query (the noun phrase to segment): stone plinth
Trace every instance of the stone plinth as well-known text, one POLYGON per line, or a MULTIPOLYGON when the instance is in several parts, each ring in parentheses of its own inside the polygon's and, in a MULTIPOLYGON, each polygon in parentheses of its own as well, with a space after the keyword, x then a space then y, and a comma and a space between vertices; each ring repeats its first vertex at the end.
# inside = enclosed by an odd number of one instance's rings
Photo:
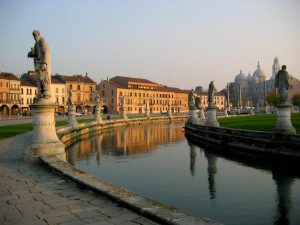
POLYGON ((51 103, 46 100, 42 99, 35 102, 34 104, 30 105, 31 111, 33 114, 33 133, 32 138, 30 142, 30 145, 25 151, 24 159, 28 161, 37 161, 39 157, 44 156, 56 156, 62 160, 66 161, 65 148, 64 144, 58 138, 56 133, 55 122, 55 118, 54 114, 56 105, 51 103))
POLYGON ((150 119, 150 115, 149 111, 146 111, 145 116, 146 118, 150 119))
POLYGON ((224 117, 228 117, 227 109, 225 107, 224 112, 224 117))
POLYGON ((74 127, 78 126, 78 123, 75 116, 75 111, 73 106, 71 110, 70 108, 68 111, 67 126, 71 126, 74 127))
POLYGON ((254 111, 252 107, 251 107, 249 111, 250 115, 254 115, 254 111))
POLYGON ((204 120, 205 118, 205 116, 203 108, 200 108, 199 113, 199 118, 200 120, 204 120))
POLYGON ((127 120, 128 118, 126 113, 125 106, 122 106, 121 118, 127 120))
POLYGON ((188 113, 189 116, 188 121, 189 122, 193 124, 199 124, 199 120, 197 114, 197 110, 193 109, 195 110, 191 110, 191 108, 188 113))
POLYGON ((171 110, 168 110, 167 113, 168 117, 171 118, 172 118, 172 114, 171 110))
POLYGON ((273 133, 280 134, 296 134, 296 131, 294 127, 292 126, 291 121, 291 117, 292 105, 287 103, 285 104, 281 104, 276 106, 277 112, 277 122, 275 128, 273 129, 273 133))
POLYGON ((219 127, 219 122, 217 120, 216 114, 217 110, 215 106, 209 106, 207 109, 207 119, 205 123, 205 126, 218 127, 219 127))
POLYGON ((95 117, 95 121, 99 123, 102 123, 103 122, 102 119, 101 115, 100 110, 96 110, 95 117))

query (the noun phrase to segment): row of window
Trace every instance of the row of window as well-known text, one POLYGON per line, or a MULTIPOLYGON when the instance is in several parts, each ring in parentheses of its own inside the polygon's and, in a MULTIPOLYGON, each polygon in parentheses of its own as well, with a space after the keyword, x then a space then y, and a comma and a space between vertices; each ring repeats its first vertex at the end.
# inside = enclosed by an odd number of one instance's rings
MULTIPOLYGON (((182 101, 180 100, 170 100, 172 101, 166 100, 161 100, 149 99, 149 104, 152 105, 158 104, 161 105, 167 105, 169 101, 171 105, 177 105, 177 104, 181 105, 182 101)), ((140 99, 142 98, 136 99, 127 98, 126 100, 125 98, 125 103, 129 105, 132 104, 144 104, 145 106, 146 102, 146 99, 140 99)), ((121 98, 119 98, 119 102, 121 102, 121 98)), ((113 104, 113 101, 112 102, 113 104)))
MULTIPOLYGON (((73 89, 76 85, 73 86, 71 83, 69 86, 69 89, 75 90, 76 89, 73 89)), ((81 90, 81 86, 83 85, 77 85, 77 89, 76 90, 81 90)), ((89 91, 93 92, 91 91, 93 91, 93 86, 89 86, 89 91)), ((64 93, 63 91, 62 93, 64 93)), ((57 91, 57 93, 58 93, 58 92, 57 91)))

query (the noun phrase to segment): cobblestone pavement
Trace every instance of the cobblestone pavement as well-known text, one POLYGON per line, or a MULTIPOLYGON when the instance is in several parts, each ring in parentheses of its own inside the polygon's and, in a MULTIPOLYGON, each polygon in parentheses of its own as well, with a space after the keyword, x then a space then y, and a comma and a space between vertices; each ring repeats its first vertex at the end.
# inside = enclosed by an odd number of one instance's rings
POLYGON ((77 225, 81 224, 104 225, 118 224, 133 225, 143 224, 144 225, 157 224, 125 208, 119 206, 108 199, 86 189, 83 189, 72 182, 66 180, 57 175, 52 173, 46 168, 40 164, 31 164, 23 162, 23 152, 28 143, 32 132, 21 135, 0 141, 0 225, 12 225, 10 224, 23 225, 57 224, 66 225, 77 225))

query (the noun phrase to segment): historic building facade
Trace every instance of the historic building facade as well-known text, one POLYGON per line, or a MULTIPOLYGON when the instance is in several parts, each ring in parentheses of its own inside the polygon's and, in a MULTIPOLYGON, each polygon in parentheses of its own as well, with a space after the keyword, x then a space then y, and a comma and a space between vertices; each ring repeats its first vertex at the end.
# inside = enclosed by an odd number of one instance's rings
MULTIPOLYGON (((275 57, 272 67, 272 73, 268 80, 265 73, 261 68, 259 61, 257 67, 257 68, 251 76, 250 72, 247 77, 242 71, 235 76, 235 80, 229 84, 229 94, 230 102, 233 107, 258 107, 263 106, 267 104, 266 99, 269 94, 275 91, 275 76, 281 68, 281 66, 277 57, 275 57)), ((300 93, 300 84, 299 80, 294 77, 294 76, 290 74, 290 84, 289 97, 290 101, 295 94, 300 93)))
POLYGON ((67 104, 68 93, 71 88, 73 92, 72 99, 72 100, 75 106, 76 112, 81 112, 91 114, 96 104, 96 98, 98 93, 96 89, 96 82, 95 82, 86 74, 85 76, 81 75, 65 76, 67 75, 55 75, 54 77, 58 80, 65 82, 66 90, 65 88, 66 92, 65 104, 67 104))
MULTIPOLYGON (((219 92, 218 92, 214 94, 214 101, 215 105, 219 111, 225 109, 226 106, 225 95, 219 92)), ((200 99, 201 103, 201 107, 204 109, 206 109, 208 106, 208 94, 207 92, 203 92, 195 91, 195 93, 200 99)))
POLYGON ((121 112, 121 98, 125 95, 125 100, 126 110, 128 114, 141 114, 145 113, 146 106, 146 102, 149 101, 149 108, 150 113, 163 113, 167 112, 168 104, 172 113, 188 112, 188 93, 187 91, 176 88, 164 86, 145 79, 136 78, 120 76, 117 76, 113 78, 101 81, 101 82, 97 87, 100 95, 103 100, 104 113, 108 113, 117 114, 121 112))
POLYGON ((15 75, 11 73, 1 72, 0 73, 0 114, 3 115, 15 115, 20 114, 20 108, 21 82, 19 78, 15 75))

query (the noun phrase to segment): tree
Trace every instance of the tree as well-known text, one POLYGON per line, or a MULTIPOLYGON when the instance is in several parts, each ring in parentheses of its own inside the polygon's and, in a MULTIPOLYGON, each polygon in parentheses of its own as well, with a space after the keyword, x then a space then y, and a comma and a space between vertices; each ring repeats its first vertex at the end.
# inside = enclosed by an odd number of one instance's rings
POLYGON ((293 105, 295 105, 300 106, 300 94, 297 94, 293 96, 292 101, 293 105))
POLYGON ((279 96, 276 95, 276 92, 272 92, 268 94, 267 97, 267 103, 272 106, 274 106, 278 104, 279 102, 279 96))

